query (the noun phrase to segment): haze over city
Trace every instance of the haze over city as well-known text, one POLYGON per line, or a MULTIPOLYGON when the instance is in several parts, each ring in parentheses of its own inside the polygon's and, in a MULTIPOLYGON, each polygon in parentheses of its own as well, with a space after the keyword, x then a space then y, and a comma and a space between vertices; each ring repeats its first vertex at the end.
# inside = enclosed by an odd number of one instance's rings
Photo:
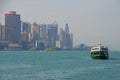
POLYGON ((120 21, 120 4, 119 0, 11 0, 5 0, 7 1, 1 0, 0 3, 0 21, 3 25, 4 23, 4 14, 8 12, 9 11, 15 11, 19 14, 21 15, 21 19, 22 21, 26 21, 32 23, 36 22, 40 24, 49 24, 54 22, 55 20, 58 24, 59 29, 60 27, 64 28, 66 23, 70 24, 69 25, 70 31, 71 32, 74 34, 74 42, 73 40, 74 45, 81 44, 79 43, 84 43, 88 45, 95 45, 99 43, 103 44, 109 47, 110 49, 115 50, 120 50, 120 36, 119 38, 120 30, 120 21))

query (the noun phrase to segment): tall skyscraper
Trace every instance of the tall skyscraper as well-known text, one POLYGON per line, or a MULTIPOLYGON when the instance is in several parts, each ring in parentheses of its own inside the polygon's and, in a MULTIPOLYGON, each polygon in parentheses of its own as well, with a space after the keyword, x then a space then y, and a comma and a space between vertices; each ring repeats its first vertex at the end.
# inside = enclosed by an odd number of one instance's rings
POLYGON ((20 34, 21 28, 21 23, 20 16, 18 13, 17 15, 15 11, 11 11, 5 14, 5 39, 8 41, 16 42, 20 42, 21 40, 20 34))
POLYGON ((63 30, 64 29, 60 28, 59 38, 60 42, 60 48, 63 48, 64 36, 63 38, 64 34, 63 36, 63 30))
POLYGON ((58 39, 58 25, 56 24, 49 24, 48 27, 48 40, 49 42, 48 47, 55 47, 56 42, 58 39))
POLYGON ((32 40, 34 42, 36 42, 37 39, 37 42, 40 38, 40 27, 37 23, 33 23, 31 27, 32 40))
POLYGON ((45 40, 47 35, 47 25, 46 24, 42 24, 41 26, 40 24, 40 39, 45 40))
POLYGON ((68 35, 69 33, 69 27, 67 23, 65 27, 65 31, 68 35))
POLYGON ((27 22, 21 22, 21 40, 24 41, 28 41, 29 39, 29 33, 31 33, 31 24, 27 22))
POLYGON ((73 34, 71 34, 73 33, 69 34, 69 29, 68 24, 66 24, 65 29, 66 30, 60 29, 59 41, 60 39, 60 48, 65 49, 72 49, 73 45, 73 34))
POLYGON ((71 44, 71 48, 73 48, 73 33, 70 34, 71 44))
POLYGON ((3 33, 2 35, 3 27, 0 23, 0 42, 2 39, 2 37, 3 33))

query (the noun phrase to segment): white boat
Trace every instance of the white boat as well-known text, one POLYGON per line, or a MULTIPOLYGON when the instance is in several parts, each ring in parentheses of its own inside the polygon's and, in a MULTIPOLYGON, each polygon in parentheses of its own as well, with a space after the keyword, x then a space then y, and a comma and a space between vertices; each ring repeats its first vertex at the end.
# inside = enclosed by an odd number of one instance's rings
POLYGON ((91 47, 91 58, 96 59, 108 59, 109 58, 108 49, 109 48, 102 46, 104 45, 99 44, 98 45, 91 47))

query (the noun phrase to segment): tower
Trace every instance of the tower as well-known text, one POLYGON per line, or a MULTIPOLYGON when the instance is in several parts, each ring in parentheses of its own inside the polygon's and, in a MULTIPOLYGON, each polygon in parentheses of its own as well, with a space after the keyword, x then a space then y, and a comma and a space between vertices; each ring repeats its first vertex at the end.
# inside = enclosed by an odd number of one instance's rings
POLYGON ((3 33, 2 35, 3 27, 0 23, 0 40, 2 40, 2 37, 3 33))
POLYGON ((58 25, 56 24, 49 24, 48 27, 48 34, 47 32, 48 36, 48 40, 49 42, 48 47, 55 47, 55 44, 58 39, 58 25))
POLYGON ((69 33, 69 27, 67 23, 65 27, 65 31, 68 35, 69 33))
POLYGON ((21 23, 20 16, 18 13, 17 15, 15 11, 11 11, 5 14, 5 40, 15 42, 20 42, 21 40, 20 34, 21 28, 21 23))

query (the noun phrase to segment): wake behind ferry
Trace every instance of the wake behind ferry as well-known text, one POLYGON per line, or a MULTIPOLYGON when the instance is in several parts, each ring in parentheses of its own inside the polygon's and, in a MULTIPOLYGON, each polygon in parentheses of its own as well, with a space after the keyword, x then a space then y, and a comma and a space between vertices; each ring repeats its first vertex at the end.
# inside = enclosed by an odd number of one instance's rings
POLYGON ((108 49, 109 48, 102 46, 104 45, 99 44, 97 45, 92 47, 91 50, 91 58, 96 59, 108 59, 109 58, 108 49))

